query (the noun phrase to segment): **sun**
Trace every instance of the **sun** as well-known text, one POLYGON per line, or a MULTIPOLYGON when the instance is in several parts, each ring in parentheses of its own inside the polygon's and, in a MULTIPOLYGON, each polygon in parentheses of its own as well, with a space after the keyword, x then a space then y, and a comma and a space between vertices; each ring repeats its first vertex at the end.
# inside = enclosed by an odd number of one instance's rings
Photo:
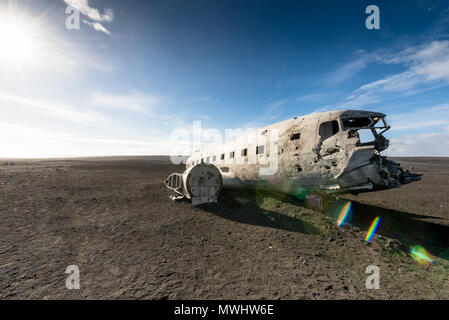
POLYGON ((63 21, 59 24, 55 23, 54 19, 57 13, 57 3, 44 8, 31 6, 34 1, 0 1, 0 80, 12 86, 16 85, 25 88, 32 88, 32 83, 52 80, 61 75, 65 77, 74 75, 76 71, 87 67, 99 65, 92 59, 83 45, 85 41, 80 41, 75 31, 69 33, 63 21))
POLYGON ((0 57, 6 60, 12 60, 23 61, 32 57, 36 49, 36 45, 31 34, 27 28, 19 24, 17 24, 11 21, 5 21, 0 23, 0 40, 2 48, 0 52, 0 57))
POLYGON ((0 15, 0 64, 6 66, 12 64, 22 66, 36 62, 37 56, 42 53, 43 48, 39 40, 39 34, 36 29, 36 25, 25 19, 23 15, 16 14, 13 12, 7 12, 0 15))

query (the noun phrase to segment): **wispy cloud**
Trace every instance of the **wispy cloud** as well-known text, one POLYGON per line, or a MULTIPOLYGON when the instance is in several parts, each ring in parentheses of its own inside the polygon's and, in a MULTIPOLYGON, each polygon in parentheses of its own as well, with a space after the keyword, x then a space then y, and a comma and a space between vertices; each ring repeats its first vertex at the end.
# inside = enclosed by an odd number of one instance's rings
POLYGON ((161 96, 142 93, 135 91, 130 92, 132 93, 122 94, 118 94, 98 92, 93 92, 90 97, 90 104, 100 107, 119 109, 136 112, 149 113, 153 111, 158 107, 163 105, 167 99, 161 96))
POLYGON ((389 53, 377 57, 376 62, 386 64, 402 64, 406 69, 405 71, 387 76, 383 78, 364 85, 355 90, 335 107, 338 109, 343 108, 362 108, 383 101, 388 98, 404 95, 411 95, 428 90, 448 85, 449 83, 449 41, 434 41, 424 45, 411 47, 396 54, 389 53))
POLYGON ((199 118, 204 120, 207 121, 211 120, 209 116, 205 115, 200 115, 199 118))
POLYGON ((2 122, 0 122, 0 142, 2 146, 0 150, 0 157, 64 157, 130 155, 144 155, 169 154, 169 147, 173 144, 168 140, 159 140, 151 139, 154 141, 113 139, 85 138, 74 135, 57 132, 51 132, 43 129, 2 122))
POLYGON ((274 120, 279 118, 283 111, 281 108, 291 100, 287 98, 268 103, 265 107, 263 113, 258 117, 258 121, 257 119, 256 122, 261 121, 274 120))
POLYGON ((79 10, 80 12, 88 17, 93 20, 98 21, 107 21, 109 22, 113 20, 113 11, 110 9, 106 9, 104 14, 101 14, 99 10, 95 8, 89 6, 88 0, 64 0, 65 3, 70 6, 79 10))
POLYGON ((449 104, 442 104, 429 107, 424 107, 420 109, 409 112, 391 115, 387 117, 388 123, 392 126, 391 133, 395 135, 390 141, 390 147, 386 150, 386 154, 397 156, 449 156, 449 104))
POLYGON ((83 19, 82 21, 86 24, 90 26, 96 30, 99 31, 103 32, 109 35, 110 35, 110 31, 105 28, 101 23, 95 22, 90 22, 86 20, 83 19))
POLYGON ((319 93, 315 94, 310 94, 304 95, 300 97, 295 100, 297 102, 314 102, 319 101, 326 97, 327 97, 332 94, 330 93, 319 93))
POLYGON ((218 100, 217 99, 205 96, 203 97, 198 97, 197 100, 201 102, 209 103, 214 105, 218 103, 218 100))
POLYGON ((378 60, 378 53, 367 53, 363 50, 359 50, 354 54, 354 58, 349 62, 341 66, 336 70, 331 72, 324 76, 320 82, 331 85, 337 85, 353 77, 359 73, 364 69, 370 64, 378 60))
POLYGON ((449 41, 445 40, 443 41, 434 41, 428 44, 408 48, 396 55, 386 55, 382 61, 384 63, 402 63, 408 65, 410 69, 410 71, 417 75, 421 75, 425 76, 425 79, 429 81, 436 80, 442 80, 449 81, 449 41))
POLYGON ((95 30, 103 32, 107 34, 111 33, 99 22, 111 22, 114 15, 112 9, 105 9, 104 14, 101 14, 99 10, 90 6, 89 5, 88 0, 63 0, 66 4, 74 8, 78 9, 81 13, 94 22, 85 19, 81 20, 86 24, 94 28, 95 30))
POLYGON ((313 110, 311 113, 318 113, 325 112, 329 111, 336 110, 336 107, 331 105, 324 105, 318 108, 313 110))
POLYGON ((412 134, 390 139, 390 146, 385 153, 389 155, 398 156, 442 156, 449 157, 449 125, 445 130, 439 133, 412 134))
POLYGON ((414 130, 426 128, 432 128, 435 132, 439 127, 446 126, 449 122, 449 104, 441 104, 436 106, 428 107, 424 107, 420 109, 411 112, 396 114, 389 116, 388 119, 389 122, 392 126, 393 130, 397 131, 401 130, 414 130))
POLYGON ((13 95, 8 93, 0 92, 1 109, 13 108, 13 105, 20 105, 45 114, 52 117, 62 118, 63 119, 84 124, 97 124, 106 121, 106 118, 102 115, 93 111, 82 111, 78 110, 73 107, 66 104, 36 100, 13 95))
POLYGON ((251 121, 239 124, 239 129, 247 130, 251 131, 273 122, 277 120, 279 121, 282 114, 285 110, 284 110, 283 106, 290 102, 291 102, 291 98, 285 98, 268 103, 256 117, 253 117, 251 121))

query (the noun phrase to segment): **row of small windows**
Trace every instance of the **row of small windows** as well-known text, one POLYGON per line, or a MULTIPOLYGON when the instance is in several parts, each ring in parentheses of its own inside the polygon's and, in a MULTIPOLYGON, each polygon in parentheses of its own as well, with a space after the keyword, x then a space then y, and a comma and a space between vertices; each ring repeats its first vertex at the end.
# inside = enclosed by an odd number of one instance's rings
MULTIPOLYGON (((262 145, 256 147, 256 154, 264 154, 264 145, 262 145)), ((246 148, 241 150, 241 156, 244 157, 248 155, 248 149, 246 148)), ((233 151, 229 153, 229 159, 231 159, 235 158, 235 151, 233 151)), ((210 157, 202 158, 203 162, 210 163, 210 157)), ((220 160, 224 160, 225 158, 225 153, 224 153, 220 155, 220 160)), ((195 160, 197 161, 193 161, 193 165, 198 164, 202 161, 199 160, 195 160)), ((217 157, 215 154, 212 158, 212 162, 215 162, 217 158, 217 157)))
MULTIPOLYGON (((259 146, 256 146, 256 153, 257 155, 262 154, 264 154, 265 148, 264 144, 259 146)), ((301 136, 301 133, 295 133, 290 136, 291 141, 295 140, 299 140, 301 136)), ((248 155, 248 149, 246 148, 241 150, 241 156, 244 157, 248 155)), ((235 158, 235 152, 233 151, 229 153, 229 159, 231 159, 235 158)), ((201 159, 207 163, 210 163, 210 157, 206 157, 205 159, 201 159)), ((224 153, 220 155, 220 160, 224 160, 225 159, 225 155, 224 153)), ((212 162, 216 162, 217 157, 215 154, 212 158, 212 162)), ((193 161, 193 165, 201 163, 200 162, 200 160, 193 161)), ((336 124, 332 123, 334 129, 335 131, 335 125, 336 124)), ((338 123, 337 125, 337 132, 338 130, 338 123)))
MULTIPOLYGON (((322 123, 319 128, 319 134, 322 141, 323 141, 336 134, 339 132, 339 126, 337 120, 332 120, 334 121, 330 121, 322 123)), ((264 145, 256 146, 256 155, 264 154, 264 145)), ((290 136, 290 140, 292 141, 300 139, 302 133, 295 133, 290 136)), ((244 157, 248 155, 248 149, 246 148, 241 150, 241 156, 244 157)), ((229 153, 229 159, 233 159, 235 156, 235 152, 233 151, 229 153)), ((223 160, 226 158, 224 153, 220 155, 220 159, 223 160)), ((210 163, 210 157, 206 157, 206 163, 210 163)), ((193 164, 199 164, 201 160, 193 161, 193 164)), ((213 162, 215 162, 217 156, 213 155, 213 162)), ((202 160, 205 161, 204 157, 202 160)))

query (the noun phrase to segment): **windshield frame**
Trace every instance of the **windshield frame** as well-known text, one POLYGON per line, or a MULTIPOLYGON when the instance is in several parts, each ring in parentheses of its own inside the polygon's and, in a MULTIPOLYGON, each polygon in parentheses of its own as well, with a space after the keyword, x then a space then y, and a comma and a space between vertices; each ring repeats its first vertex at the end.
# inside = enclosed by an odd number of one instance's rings
POLYGON ((375 137, 382 134, 391 128, 386 121, 385 116, 382 117, 378 116, 365 116, 351 117, 345 116, 347 117, 340 117, 340 126, 342 130, 352 130, 369 129, 374 132, 373 133, 375 137), (349 120, 350 119, 369 119, 370 123, 370 125, 366 126, 347 126, 345 122, 345 120, 349 120), (382 131, 378 132, 375 130, 378 129, 382 131), (379 125, 380 120, 381 120, 381 124, 379 125))

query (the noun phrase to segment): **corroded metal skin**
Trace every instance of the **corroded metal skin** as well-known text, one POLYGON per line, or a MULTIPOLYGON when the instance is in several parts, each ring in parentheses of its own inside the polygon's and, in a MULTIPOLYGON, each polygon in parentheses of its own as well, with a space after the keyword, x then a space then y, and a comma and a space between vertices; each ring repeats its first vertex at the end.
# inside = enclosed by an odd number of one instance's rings
POLYGON ((283 191, 294 195, 302 188, 330 193, 341 193, 348 192, 355 193, 394 188, 410 182, 420 180, 420 175, 403 170, 398 163, 381 156, 380 152, 388 148, 389 142, 382 134, 390 128, 385 120, 385 114, 376 112, 353 110, 326 112, 297 117, 261 128, 252 134, 245 134, 224 143, 205 148, 193 154, 187 161, 187 169, 203 162, 211 163, 219 168, 222 174, 224 187, 253 187, 283 191), (367 133, 371 135, 371 141, 361 141, 361 136, 367 133), (267 167, 273 169, 267 175, 267 167))

